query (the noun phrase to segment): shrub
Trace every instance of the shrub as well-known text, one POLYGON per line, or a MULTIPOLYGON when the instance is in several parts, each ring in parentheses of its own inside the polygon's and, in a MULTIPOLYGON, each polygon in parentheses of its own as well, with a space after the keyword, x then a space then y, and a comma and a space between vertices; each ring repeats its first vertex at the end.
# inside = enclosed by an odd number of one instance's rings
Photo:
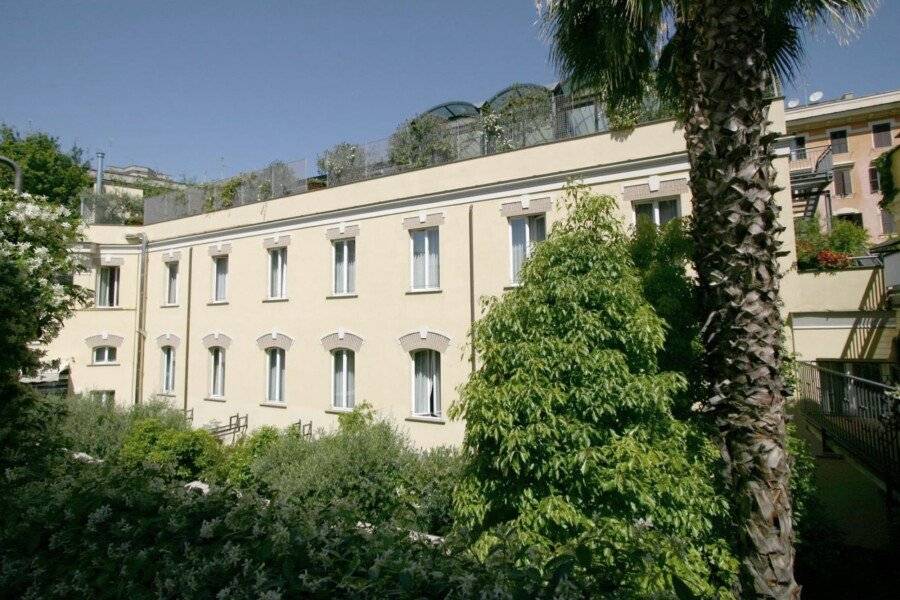
POLYGON ((73 452, 83 452, 95 457, 105 459, 117 454, 131 427, 138 420, 152 418, 163 424, 166 428, 181 429, 189 428, 182 412, 172 408, 166 402, 152 401, 127 408, 101 403, 89 395, 76 395, 65 398, 62 402, 64 414, 56 434, 63 445, 73 452))
POLYGON ((398 166, 416 168, 425 167, 444 163, 454 159, 454 149, 449 141, 445 121, 435 116, 425 114, 402 124, 391 137, 389 143, 389 155, 391 163, 398 166))
POLYGON ((224 460, 212 475, 214 480, 236 487, 244 489, 260 489, 261 483, 259 478, 253 471, 254 462, 262 458, 279 440, 279 431, 273 427, 261 427, 248 436, 239 440, 225 450, 224 460))
POLYGON ((335 185, 348 182, 359 176, 364 170, 366 160, 364 148, 359 145, 346 142, 341 142, 321 154, 316 161, 320 173, 326 175, 328 185, 335 185))
POLYGON ((132 468, 148 464, 158 467, 162 473, 169 477, 185 480, 205 477, 212 474, 220 466, 223 456, 222 444, 207 431, 200 429, 195 430, 170 427, 160 419, 151 417, 137 420, 132 424, 123 442, 117 458, 124 466, 132 468))
POLYGON ((616 202, 613 197, 592 195, 577 186, 567 189, 565 217, 523 267, 521 287, 487 303, 485 316, 474 327, 472 338, 481 365, 461 390, 461 400, 451 413, 467 420, 464 448, 468 461, 453 503, 459 526, 469 529, 479 552, 503 542, 551 581, 555 575, 568 574, 591 595, 605 597, 637 597, 681 595, 708 598, 728 597, 738 567, 723 531, 727 525, 728 504, 717 488, 718 451, 703 433, 672 416, 673 395, 686 386, 682 375, 658 372, 656 357, 664 342, 664 324, 644 298, 625 234, 615 216, 616 202))
POLYGON ((814 218, 795 219, 795 235, 798 267, 802 269, 837 269, 846 268, 850 263, 850 257, 867 253, 868 231, 850 221, 836 218, 832 220, 832 230, 827 235, 821 231, 818 219, 814 218))

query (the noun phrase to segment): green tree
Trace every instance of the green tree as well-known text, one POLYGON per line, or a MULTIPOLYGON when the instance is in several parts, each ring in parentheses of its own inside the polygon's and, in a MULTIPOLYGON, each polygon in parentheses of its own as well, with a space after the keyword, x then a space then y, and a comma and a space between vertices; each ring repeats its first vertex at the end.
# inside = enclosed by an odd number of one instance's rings
POLYGON ((425 114, 402 124, 392 136, 389 141, 389 159, 392 164, 403 167, 418 168, 441 164, 452 160, 454 156, 454 148, 450 142, 445 120, 433 115, 425 114))
POLYGON ((704 598, 726 598, 738 567, 723 536, 728 503, 716 489, 717 450, 703 433, 672 415, 673 396, 686 386, 683 375, 658 371, 656 354, 664 347, 664 323, 643 297, 642 282, 631 259, 629 241, 615 215, 616 203, 612 197, 591 195, 573 186, 566 194, 566 220, 557 224, 523 269, 520 288, 488 302, 486 315, 473 327, 472 340, 480 366, 461 390, 461 402, 452 408, 453 416, 467 419, 464 450, 469 459, 454 501, 458 525, 472 532, 478 550, 486 552, 502 540, 514 555, 522 555, 551 582, 565 575, 595 598, 661 597, 685 593, 704 598))
POLYGON ((20 372, 30 373, 38 368, 42 354, 37 344, 44 344, 53 339, 76 304, 87 299, 85 290, 73 283, 71 275, 82 269, 71 249, 81 238, 81 223, 76 213, 44 197, 16 193, 10 189, 0 189, 0 378, 17 379, 20 372))
POLYGON ((538 0, 560 69, 578 87, 601 89, 610 109, 643 99, 649 77, 662 97, 674 99, 683 118, 695 222, 695 258, 703 319, 705 410, 718 428, 720 445, 739 518, 738 540, 742 558, 741 594, 749 598, 797 598, 800 591, 793 574, 794 549, 789 486, 789 463, 785 449, 784 387, 779 374, 782 355, 778 257, 780 247, 773 146, 778 134, 770 129, 767 119, 775 73, 790 78, 802 54, 804 29, 832 21, 842 26, 866 19, 873 4, 867 0, 538 0))
MULTIPOLYGON (((50 201, 74 210, 78 210, 78 193, 91 184, 91 179, 88 173, 89 166, 83 155, 83 149, 73 145, 69 152, 63 152, 60 147, 59 140, 44 133, 36 132, 23 136, 16 130, 6 125, 0 125, 0 154, 18 162, 23 172, 23 190, 32 194, 46 196, 50 201)), ((0 167, 0 188, 13 187, 13 173, 8 169, 0 167)))

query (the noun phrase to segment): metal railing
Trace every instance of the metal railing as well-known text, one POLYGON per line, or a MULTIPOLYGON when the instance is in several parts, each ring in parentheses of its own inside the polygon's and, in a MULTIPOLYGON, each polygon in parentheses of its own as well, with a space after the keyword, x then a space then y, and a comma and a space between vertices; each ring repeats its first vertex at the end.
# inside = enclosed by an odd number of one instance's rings
POLYGON ((79 196, 80 204, 80 213, 86 225, 139 225, 143 223, 144 211, 144 200, 138 196, 130 196, 122 194, 98 193, 86 191, 79 196))
POLYGON ((225 425, 216 425, 207 428, 210 433, 224 442, 229 439, 233 443, 238 439, 242 438, 246 434, 248 427, 248 414, 242 416, 238 413, 229 417, 229 422, 225 425))
POLYGON ((831 171, 833 167, 833 153, 831 144, 827 146, 792 148, 790 154, 789 166, 791 171, 800 171, 804 170, 819 174, 824 174, 831 171))
POLYGON ((885 482, 889 490, 900 481, 900 396, 896 388, 876 382, 820 367, 812 363, 800 362, 797 368, 798 381, 795 395, 806 418, 821 431, 824 441, 841 447, 856 460, 885 482))

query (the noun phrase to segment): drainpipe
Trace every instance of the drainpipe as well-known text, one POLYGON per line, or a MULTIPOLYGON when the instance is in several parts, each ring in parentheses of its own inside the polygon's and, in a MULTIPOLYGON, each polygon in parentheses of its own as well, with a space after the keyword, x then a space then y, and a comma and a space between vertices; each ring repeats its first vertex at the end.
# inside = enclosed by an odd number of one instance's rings
POLYGON ((22 192, 23 182, 23 176, 21 168, 17 162, 4 156, 0 156, 0 162, 8 165, 14 172, 14 189, 17 194, 22 192))
POLYGON ((188 258, 186 284, 186 315, 184 364, 185 362, 184 380, 183 393, 184 397, 183 402, 183 408, 186 415, 188 408, 188 401, 189 363, 189 358, 191 334, 191 317, 192 287, 192 261, 193 247, 189 247, 187 257, 188 258))
POLYGON ((96 153, 97 160, 96 177, 94 192, 98 194, 103 194, 103 188, 104 164, 105 153, 100 151, 96 153))
POLYGON ((148 252, 148 240, 145 233, 139 234, 141 241, 141 251, 140 255, 138 289, 137 308, 137 323, 135 341, 135 364, 134 405, 141 404, 143 393, 144 358, 146 350, 146 332, 147 274, 148 252))
MULTIPOLYGON (((468 213, 469 254, 469 287, 470 321, 470 336, 474 327, 475 319, 475 303, 474 280, 474 225, 473 205, 470 203, 468 213)), ((471 370, 472 374, 476 369, 476 354, 473 340, 470 339, 471 352, 470 356, 471 370)))

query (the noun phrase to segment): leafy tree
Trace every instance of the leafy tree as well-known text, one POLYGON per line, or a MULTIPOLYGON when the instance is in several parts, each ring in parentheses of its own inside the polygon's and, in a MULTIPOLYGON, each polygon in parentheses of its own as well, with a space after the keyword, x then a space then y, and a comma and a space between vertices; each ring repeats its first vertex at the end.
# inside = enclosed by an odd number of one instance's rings
POLYGON ((574 187, 567 190, 565 220, 555 225, 548 239, 537 248, 523 270, 521 287, 487 303, 486 315, 473 327, 472 341, 481 365, 461 390, 461 401, 450 410, 467 421, 464 448, 468 463, 454 501, 458 525, 471 531, 478 549, 485 551, 503 542, 514 555, 523 555, 551 581, 564 575, 584 586, 590 596, 614 598, 686 596, 708 598, 726 598, 738 567, 722 534, 728 504, 715 488, 717 451, 702 432, 672 417, 673 397, 686 386, 683 375, 659 372, 656 356, 664 344, 664 324, 646 300, 612 196, 595 196, 574 187))
POLYGON ((74 212, 43 197, 16 193, 10 189, 0 189, 0 379, 17 379, 20 372, 30 373, 38 368, 42 354, 35 344, 46 344, 58 333, 65 319, 71 315, 74 306, 87 299, 87 291, 73 283, 71 275, 81 268, 70 249, 82 238, 79 217, 74 212))
POLYGON ((401 125, 391 137, 389 143, 389 150, 390 162, 395 165, 403 167, 418 168, 441 164, 452 160, 454 156, 454 149, 449 140, 445 121, 433 115, 427 114, 415 118, 401 125))
MULTIPOLYGON (((39 132, 23 136, 16 130, 6 125, 0 125, 0 154, 18 162, 23 172, 23 190, 32 194, 45 196, 52 202, 74 210, 78 210, 78 194, 92 183, 88 173, 89 165, 84 158, 82 149, 73 145, 69 152, 62 152, 58 139, 39 132)), ((13 173, 8 169, 0 167, 0 188, 13 187, 13 173)))
POLYGON ((654 83, 661 97, 674 100, 683 119, 695 219, 695 257, 704 327, 701 333, 706 391, 703 405, 720 433, 719 442, 740 523, 738 538, 742 562, 741 593, 748 598, 797 598, 800 592, 793 575, 793 538, 789 484, 789 464, 785 448, 784 387, 779 374, 782 355, 778 255, 780 245, 773 145, 777 135, 766 122, 775 75, 791 77, 803 52, 802 34, 808 27, 832 21, 842 26, 866 19, 873 3, 868 0, 541 0, 537 1, 554 44, 553 54, 565 76, 579 87, 601 89, 610 109, 643 99, 648 79, 654 83))

